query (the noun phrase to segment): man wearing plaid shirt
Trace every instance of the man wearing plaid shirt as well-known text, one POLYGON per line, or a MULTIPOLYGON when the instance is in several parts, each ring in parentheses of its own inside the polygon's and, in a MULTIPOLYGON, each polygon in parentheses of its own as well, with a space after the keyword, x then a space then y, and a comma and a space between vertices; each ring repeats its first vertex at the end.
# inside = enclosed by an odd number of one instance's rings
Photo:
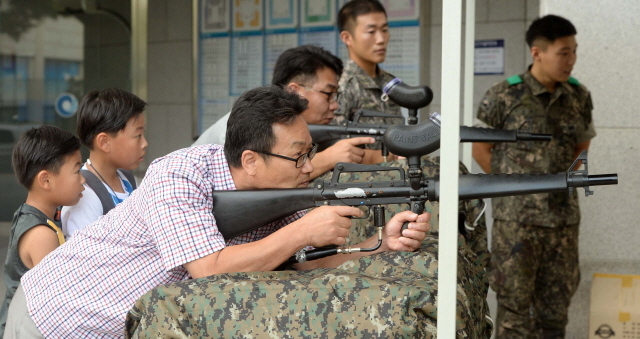
MULTIPOLYGON (((271 271, 303 247, 345 244, 351 224, 350 216, 362 216, 361 210, 346 206, 323 206, 308 212, 303 211, 230 240, 225 240, 219 232, 212 211, 212 190, 308 187, 313 166, 309 160, 316 152, 306 125, 300 115, 307 107, 307 100, 273 85, 248 91, 237 100, 231 113, 225 146, 205 145, 179 150, 156 160, 151 164, 143 181, 131 197, 93 224, 74 234, 70 241, 53 252, 24 276, 21 282, 25 292, 30 318, 23 321, 24 326, 34 326, 47 338, 70 338, 123 337, 125 315, 140 296, 159 285, 226 272, 271 271)), ((407 211, 396 215, 387 224, 380 250, 412 251, 418 249, 429 227, 427 214, 420 215, 407 211), (410 222, 408 230, 400 231, 404 221, 410 222)), ((368 254, 354 253, 297 264, 297 269, 310 269, 320 267, 335 267, 341 263, 368 254)), ((378 241, 373 237, 356 246, 371 247, 378 241)))

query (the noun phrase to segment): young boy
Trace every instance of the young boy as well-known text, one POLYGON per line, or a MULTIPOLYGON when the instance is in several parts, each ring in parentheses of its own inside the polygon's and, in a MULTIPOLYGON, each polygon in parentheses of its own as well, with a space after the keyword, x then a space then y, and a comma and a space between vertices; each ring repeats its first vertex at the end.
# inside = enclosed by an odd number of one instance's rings
POLYGON ((13 170, 18 180, 28 191, 26 202, 22 204, 14 214, 6 262, 4 268, 4 280, 7 288, 4 302, 0 311, 0 335, 4 332, 9 304, 13 298, 22 276, 41 261, 45 256, 65 241, 59 223, 55 221, 55 214, 58 206, 76 204, 82 196, 84 180, 79 171, 81 166, 80 141, 72 134, 54 126, 43 126, 26 131, 16 144, 12 157, 13 170))
POLYGON ((95 221, 129 196, 135 188, 135 180, 129 171, 136 169, 142 161, 148 144, 144 136, 145 126, 145 117, 143 113, 147 104, 135 95, 122 89, 111 88, 99 91, 95 90, 85 95, 79 104, 77 132, 82 144, 89 148, 90 154, 82 172, 87 181, 84 196, 75 206, 65 206, 62 210, 62 225, 65 236, 72 236, 74 232, 81 229, 95 221))

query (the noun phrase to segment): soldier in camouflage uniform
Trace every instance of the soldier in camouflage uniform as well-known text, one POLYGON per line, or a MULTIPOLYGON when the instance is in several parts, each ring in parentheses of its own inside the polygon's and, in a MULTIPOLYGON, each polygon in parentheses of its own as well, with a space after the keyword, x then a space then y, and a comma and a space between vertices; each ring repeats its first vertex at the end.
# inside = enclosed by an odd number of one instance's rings
MULTIPOLYGON (((359 109, 369 109, 400 116, 400 107, 391 101, 382 102, 380 98, 384 85, 396 77, 381 69, 378 64, 384 62, 386 55, 386 50, 389 39, 388 23, 384 7, 376 0, 353 0, 346 3, 340 10, 338 16, 338 27, 341 39, 345 44, 350 55, 339 82, 340 104, 332 124, 339 124, 345 121, 352 121, 354 113, 359 109)), ((372 120, 362 120, 366 123, 391 124, 398 123, 398 119, 390 119, 376 118, 372 120)))
MULTIPOLYGON (((567 313, 570 300, 578 285, 580 278, 578 263, 578 234, 580 215, 577 195, 570 196, 566 193, 550 193, 493 199, 493 236, 490 276, 491 286, 498 294, 497 338, 563 338, 567 321, 567 313)), ((492 128, 517 129, 526 124, 533 132, 553 134, 553 140, 547 143, 530 141, 516 143, 474 144, 474 157, 487 173, 553 173, 567 171, 578 154, 588 148, 590 141, 595 135, 592 119, 592 102, 588 89, 569 75, 576 60, 576 31, 573 25, 564 18, 548 15, 533 22, 526 34, 534 64, 523 74, 509 78, 488 90, 479 107, 478 118, 492 128)))
MULTIPOLYGON (((400 106, 389 100, 384 102, 381 98, 382 92, 381 88, 395 77, 381 69, 377 64, 384 61, 386 53, 375 53, 379 50, 385 50, 389 39, 388 25, 384 7, 374 0, 353 0, 342 6, 338 16, 338 27, 341 32, 341 38, 348 48, 350 60, 346 64, 339 81, 339 107, 331 124, 342 124, 345 120, 352 121, 354 113, 359 109, 366 109, 401 116, 400 106)), ((460 218, 466 220, 468 225, 476 225, 473 231, 467 232, 467 240, 473 244, 481 265, 479 269, 484 270, 489 259, 489 252, 487 246, 486 227, 484 215, 484 204, 480 199, 460 203, 460 212, 464 215, 460 218)), ((370 226, 374 220, 371 215, 367 220, 355 220, 350 233, 350 242, 356 243, 373 235, 376 229, 370 226)), ((439 176, 439 157, 433 158, 424 157, 421 162, 425 176, 439 176)), ((369 178, 361 178, 359 174, 348 174, 340 181, 389 180, 386 176, 394 172, 372 173, 369 178)), ((433 232, 437 236, 439 207, 437 203, 426 203, 425 211, 432 213, 431 223, 433 232)), ((359 120, 364 123, 383 124, 389 125, 398 123, 398 119, 388 118, 369 118, 359 120)), ((401 211, 407 210, 407 206, 395 205, 387 205, 388 218, 401 211)), ((408 168, 406 159, 379 163, 384 166, 408 168)), ((464 165, 460 162, 460 173, 469 173, 464 165)), ((331 176, 331 172, 322 178, 326 180, 331 176)), ((381 153, 377 152, 377 159, 381 158, 381 153)), ((376 159, 370 155, 369 159, 376 159)))

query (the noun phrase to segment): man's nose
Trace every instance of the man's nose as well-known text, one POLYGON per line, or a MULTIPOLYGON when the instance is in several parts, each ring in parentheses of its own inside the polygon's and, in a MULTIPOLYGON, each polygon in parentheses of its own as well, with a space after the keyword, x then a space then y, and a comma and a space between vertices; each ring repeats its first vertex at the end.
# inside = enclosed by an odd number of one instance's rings
POLYGON ((332 112, 333 112, 339 108, 339 104, 337 100, 333 102, 330 102, 329 105, 329 111, 332 112))
POLYGON ((307 160, 301 168, 303 173, 312 173, 314 169, 314 167, 312 164, 310 159, 307 159, 307 160))
POLYGON ((148 147, 148 143, 144 135, 141 136, 143 140, 142 145, 142 149, 144 150, 148 147))
POLYGON ((571 56, 568 63, 573 66, 576 63, 577 59, 577 53, 573 52, 571 56))

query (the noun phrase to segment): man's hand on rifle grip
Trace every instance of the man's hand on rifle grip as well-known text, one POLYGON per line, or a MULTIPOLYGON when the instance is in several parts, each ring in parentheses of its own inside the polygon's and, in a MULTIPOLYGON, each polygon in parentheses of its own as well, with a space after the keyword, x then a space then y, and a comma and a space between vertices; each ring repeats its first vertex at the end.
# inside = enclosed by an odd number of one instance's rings
POLYGON ((386 250, 405 251, 414 251, 420 247, 422 242, 426 237, 426 233, 430 228, 430 213, 425 212, 419 215, 410 211, 405 211, 395 215, 386 225, 384 231, 383 246, 386 250), (402 227, 406 221, 408 228, 403 230, 402 227))

